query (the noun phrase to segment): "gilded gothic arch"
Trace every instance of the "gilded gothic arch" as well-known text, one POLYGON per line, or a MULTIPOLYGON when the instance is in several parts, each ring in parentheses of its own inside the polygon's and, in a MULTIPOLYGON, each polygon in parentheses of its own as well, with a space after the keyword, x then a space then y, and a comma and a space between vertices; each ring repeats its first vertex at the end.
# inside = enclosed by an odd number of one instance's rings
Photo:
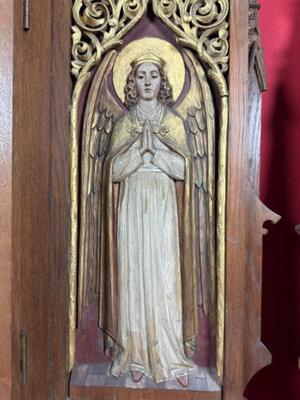
MULTIPOLYGON (((202 73, 214 88, 214 99, 220 110, 216 123, 218 134, 218 159, 217 174, 218 178, 216 192, 217 204, 216 229, 217 243, 216 247, 217 323, 216 327, 217 359, 217 366, 218 376, 222 376, 224 338, 224 298, 225 250, 225 204, 226 182, 226 151, 228 120, 228 92, 226 80, 226 74, 228 67, 228 24, 227 20, 229 6, 227 0, 218 0, 201 2, 185 1, 178 0, 174 1, 112 1, 102 2, 91 0, 75 0, 73 7, 73 19, 74 17, 72 56, 72 72, 75 84, 73 93, 71 111, 72 165, 71 169, 72 217, 72 235, 70 281, 70 369, 73 365, 75 346, 75 333, 77 317, 76 305, 78 292, 76 285, 77 270, 79 265, 77 244, 78 240, 78 170, 80 161, 79 157, 78 128, 78 110, 81 94, 91 77, 91 71, 101 64, 105 54, 121 46, 123 37, 135 27, 150 7, 161 20, 173 33, 179 46, 192 52, 194 56, 205 68, 202 73)), ((84 272, 80 272, 79 282, 84 272)))

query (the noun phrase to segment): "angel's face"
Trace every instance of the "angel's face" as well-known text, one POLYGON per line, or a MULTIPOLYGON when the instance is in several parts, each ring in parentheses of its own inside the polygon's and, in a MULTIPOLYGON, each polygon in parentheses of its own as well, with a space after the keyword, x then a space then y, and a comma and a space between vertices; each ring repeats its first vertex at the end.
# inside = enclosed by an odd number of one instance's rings
POLYGON ((140 65, 137 70, 135 77, 136 85, 138 96, 144 100, 148 100, 149 101, 157 98, 160 90, 161 79, 160 72, 157 66, 150 62, 145 62, 140 65))

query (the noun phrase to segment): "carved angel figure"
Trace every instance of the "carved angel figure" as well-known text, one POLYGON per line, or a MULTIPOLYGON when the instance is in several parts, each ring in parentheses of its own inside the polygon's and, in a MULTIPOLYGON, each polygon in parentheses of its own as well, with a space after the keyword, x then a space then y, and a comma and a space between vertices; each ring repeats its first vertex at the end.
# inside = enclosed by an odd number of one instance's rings
POLYGON ((186 54, 186 60, 191 69, 191 91, 176 111, 173 107, 172 87, 164 70, 165 62, 161 57, 150 51, 146 51, 133 60, 125 89, 125 105, 128 111, 122 113, 114 103, 106 82, 111 58, 103 66, 101 87, 97 95, 100 100, 94 114, 91 126, 91 134, 84 138, 83 155, 82 226, 80 240, 80 302, 83 310, 88 307, 92 294, 100 293, 100 326, 104 333, 106 354, 112 359, 111 374, 117 377, 125 373, 131 373, 133 380, 137 382, 145 375, 158 382, 176 379, 184 386, 188 386, 188 375, 198 368, 191 358, 196 350, 200 305, 208 317, 214 306, 213 276, 214 272, 214 168, 213 112, 210 116, 204 103, 197 66, 186 54))

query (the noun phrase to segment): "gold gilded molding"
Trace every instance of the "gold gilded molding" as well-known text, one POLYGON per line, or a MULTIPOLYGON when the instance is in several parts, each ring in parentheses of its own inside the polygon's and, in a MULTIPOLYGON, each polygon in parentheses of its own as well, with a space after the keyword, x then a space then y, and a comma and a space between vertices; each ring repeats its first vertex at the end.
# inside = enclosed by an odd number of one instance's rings
MULTIPOLYGON (((225 309, 225 220, 226 198, 227 135, 228 125, 228 89, 225 75, 228 69, 228 24, 229 0, 153 0, 152 5, 154 12, 174 33, 179 44, 188 49, 194 51, 198 59, 206 68, 211 84, 215 86, 220 108, 218 153, 217 214, 217 249, 216 253, 217 271, 217 288, 218 292, 217 307, 218 312, 217 331, 217 372, 222 380, 223 374, 225 309)), ((72 55, 71 71, 75 81, 74 85, 71 108, 71 236, 69 298, 69 354, 68 367, 72 369, 75 357, 76 303, 78 231, 78 167, 79 163, 78 126, 78 105, 82 90, 90 78, 92 68, 100 63, 104 54, 120 45, 125 34, 134 27, 146 12, 149 0, 74 0, 73 6, 72 55)))

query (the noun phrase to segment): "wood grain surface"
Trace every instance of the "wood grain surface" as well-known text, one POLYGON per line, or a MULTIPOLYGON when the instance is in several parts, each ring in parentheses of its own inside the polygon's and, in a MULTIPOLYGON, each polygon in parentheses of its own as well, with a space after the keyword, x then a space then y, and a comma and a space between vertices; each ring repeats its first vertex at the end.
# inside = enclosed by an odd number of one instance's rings
POLYGON ((51 36, 52 2, 35 0, 30 0, 30 29, 26 33, 23 29, 23 0, 15 0, 14 5, 15 14, 14 45, 14 142, 13 169, 13 237, 15 317, 13 346, 15 350, 13 361, 15 373, 12 400, 23 400, 48 399, 48 327, 49 315, 48 311, 49 299, 49 245, 50 241, 49 218, 49 191, 51 131, 51 36), (26 330, 28 339, 25 383, 21 385, 19 376, 20 364, 20 330, 26 330))
POLYGON ((70 13, 72 2, 55 0, 50 2, 30 1, 29 31, 23 31, 23 0, 15 0, 15 40, 14 131, 14 216, 13 220, 14 232, 15 297, 14 360, 15 381, 13 399, 32 400, 39 399, 64 400, 67 395, 68 374, 66 366, 68 313, 68 254, 69 232, 69 110, 71 85, 69 72, 70 60, 70 13), (24 329, 28 335, 26 378, 25 384, 19 385, 20 331, 24 329))
POLYGON ((67 359, 68 311, 68 283, 70 224, 70 185, 69 181, 70 171, 69 112, 71 89, 70 64, 70 49, 71 1, 52 0, 53 8, 52 30, 51 87, 51 134, 50 157, 49 198, 50 235, 49 250, 50 257, 49 264, 50 281, 48 338, 49 348, 49 399, 58 400, 66 398, 68 382, 67 359))
POLYGON ((248 131, 247 113, 249 109, 260 106, 260 101, 255 96, 248 98, 248 32, 245 28, 248 24, 248 0, 232 0, 230 17, 231 41, 229 84, 230 100, 230 124, 228 150, 228 180, 227 215, 226 312, 225 353, 224 400, 241 400, 247 384, 253 375, 271 361, 270 354, 260 340, 261 320, 261 287, 262 265, 262 245, 263 225, 266 220, 278 221, 279 217, 266 208, 258 198, 259 188, 259 161, 260 131, 257 119, 253 121, 257 128, 248 131), (254 102, 249 108, 249 101, 254 102))
POLYGON ((248 0, 232 0, 230 15, 230 52, 229 87, 230 102, 229 117, 228 164, 227 207, 226 258, 226 313, 224 387, 224 394, 225 400, 242 400, 245 381, 245 373, 247 369, 244 358, 245 332, 245 304, 244 300, 246 287, 245 277, 247 252, 246 247, 246 226, 245 181, 246 177, 245 168, 245 142, 247 131, 247 90, 248 68, 248 29, 244 29, 248 26, 248 0))
POLYGON ((0 47, 1 51, 0 64, 0 278, 0 302, 1 306, 0 319, 0 399, 10 399, 12 386, 12 367, 11 363, 12 351, 11 339, 12 331, 12 288, 11 284, 12 276, 12 128, 13 116, 12 112, 13 108, 13 4, 5 0, 0 0, 0 47))

